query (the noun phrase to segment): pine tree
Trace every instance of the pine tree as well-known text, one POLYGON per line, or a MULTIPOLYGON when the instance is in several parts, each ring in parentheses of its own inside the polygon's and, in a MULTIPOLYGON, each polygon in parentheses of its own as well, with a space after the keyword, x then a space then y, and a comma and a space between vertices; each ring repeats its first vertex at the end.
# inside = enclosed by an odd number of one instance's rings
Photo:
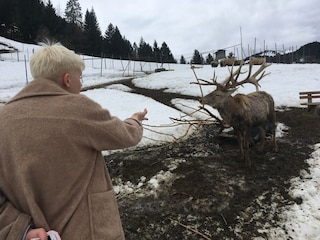
POLYGON ((192 64, 203 64, 203 58, 197 49, 196 51, 195 49, 193 57, 191 61, 192 64))
POLYGON ((214 60, 212 55, 209 53, 206 58, 205 63, 208 64, 212 64, 210 63, 214 60))
POLYGON ((44 12, 44 17, 42 23, 42 25, 39 31, 38 36, 39 40, 41 41, 45 38, 52 38, 56 39, 60 37, 59 36, 63 35, 63 30, 65 26, 66 23, 64 19, 58 16, 57 15, 55 10, 52 5, 51 0, 49 0, 45 7, 44 12))
POLYGON ((133 60, 138 60, 139 56, 138 55, 138 50, 139 48, 137 44, 136 43, 135 41, 132 46, 132 54, 133 60))
POLYGON ((115 29, 112 23, 111 22, 108 26, 106 32, 105 30, 105 34, 104 38, 108 41, 110 41, 115 32, 115 29))
POLYGON ((163 42, 161 47, 162 61, 164 63, 176 63, 176 61, 173 56, 170 49, 169 49, 168 45, 164 42, 163 42))
POLYGON ((113 55, 117 58, 123 58, 125 54, 123 51, 123 39, 121 34, 120 31, 117 26, 116 26, 114 30, 113 37, 112 35, 111 42, 111 47, 113 55))
POLYGON ((157 41, 154 41, 153 47, 154 57, 154 61, 157 62, 161 62, 161 57, 162 59, 161 52, 161 51, 158 46, 157 41))
POLYGON ((112 38, 115 32, 115 29, 112 23, 111 22, 108 26, 106 32, 105 30, 104 38, 103 51, 108 57, 112 57, 112 49, 111 44, 112 38))
POLYGON ((19 15, 18 12, 18 5, 17 0, 1 0, 0 3, 0 22, 1 24, 0 29, 0 33, 4 35, 2 36, 15 37, 14 28, 18 27, 17 26, 19 15))
POLYGON ((143 38, 141 38, 140 41, 138 50, 138 54, 139 60, 144 61, 151 61, 152 55, 153 57, 153 52, 152 48, 149 44, 145 42, 143 38))
POLYGON ((183 55, 182 55, 180 59, 180 64, 186 64, 186 61, 183 55))
POLYGON ((87 10, 85 15, 84 32, 84 51, 89 54, 98 55, 100 56, 102 49, 101 50, 102 44, 102 38, 100 29, 97 20, 96 15, 93 8, 90 12, 87 10))
POLYGON ((65 13, 65 17, 67 22, 70 23, 76 24, 78 26, 82 26, 82 15, 80 3, 79 4, 78 0, 69 0, 66 5, 65 13))
POLYGON ((133 53, 133 48, 129 40, 126 39, 124 35, 123 40, 123 45, 122 50, 123 54, 122 55, 124 59, 130 59, 132 57, 133 53))
POLYGON ((25 0, 23 1, 15 1, 16 3, 17 15, 15 19, 15 23, 19 31, 21 38, 21 40, 29 42, 34 42, 36 39, 40 28, 44 19, 44 11, 45 5, 41 2, 38 1, 40 0, 25 0))
POLYGON ((130 42, 124 37, 123 38, 120 32, 120 31, 116 25, 115 27, 110 23, 105 33, 104 38, 104 51, 107 55, 107 56, 115 58, 127 59, 131 57, 132 55, 133 49, 130 42))
POLYGON ((231 51, 228 55, 228 58, 233 58, 234 57, 234 53, 232 52, 231 51))

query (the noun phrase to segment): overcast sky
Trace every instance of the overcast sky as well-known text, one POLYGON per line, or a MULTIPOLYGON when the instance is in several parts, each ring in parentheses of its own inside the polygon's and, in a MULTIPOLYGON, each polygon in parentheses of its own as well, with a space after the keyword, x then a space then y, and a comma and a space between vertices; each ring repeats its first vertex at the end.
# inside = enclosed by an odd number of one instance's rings
MULTIPOLYGON (((243 52, 246 57, 249 52, 264 50, 264 46, 268 49, 281 49, 297 48, 308 43, 320 40, 320 15, 319 0, 200 0, 83 0, 79 0, 84 19, 86 10, 94 9, 102 35, 110 23, 118 27, 122 35, 132 43, 139 44, 141 37, 152 46, 156 39, 159 47, 165 41, 175 57, 179 60, 182 54, 187 59, 193 55, 195 49, 202 53, 212 52, 221 49, 225 49, 229 52, 234 52, 237 57, 241 52, 241 47, 231 47, 241 44, 241 35, 242 39, 243 52)), ((59 15, 63 16, 67 0, 50 0, 59 15)))

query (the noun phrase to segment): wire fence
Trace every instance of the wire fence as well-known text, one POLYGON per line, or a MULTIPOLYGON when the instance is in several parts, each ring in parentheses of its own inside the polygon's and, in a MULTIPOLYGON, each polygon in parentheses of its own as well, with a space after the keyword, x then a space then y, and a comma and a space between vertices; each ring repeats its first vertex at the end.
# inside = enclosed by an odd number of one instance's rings
MULTIPOLYGON (((84 61, 86 66, 82 76, 90 77, 91 76, 97 77, 110 76, 108 77, 117 76, 121 76, 125 77, 134 76, 138 75, 142 73, 147 74, 154 72, 160 69, 170 69, 170 65, 152 62, 135 61, 127 60, 116 59, 86 56, 80 55, 84 61)), ((11 87, 16 84, 21 84, 22 82, 28 84, 32 79, 29 65, 30 59, 35 49, 27 49, 23 52, 19 51, 10 53, 0 54, 0 73, 1 88, 6 87, 11 87)))

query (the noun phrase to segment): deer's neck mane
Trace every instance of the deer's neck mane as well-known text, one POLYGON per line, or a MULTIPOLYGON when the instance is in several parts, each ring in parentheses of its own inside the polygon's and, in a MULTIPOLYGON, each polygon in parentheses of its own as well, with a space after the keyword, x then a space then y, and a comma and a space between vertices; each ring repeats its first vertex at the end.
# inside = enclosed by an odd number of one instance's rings
POLYGON ((219 113, 222 115, 227 116, 227 118, 230 118, 232 114, 233 115, 242 115, 246 114, 249 110, 249 107, 250 103, 249 99, 246 95, 242 94, 238 94, 233 97, 231 96, 228 97, 222 106, 218 108, 219 113))

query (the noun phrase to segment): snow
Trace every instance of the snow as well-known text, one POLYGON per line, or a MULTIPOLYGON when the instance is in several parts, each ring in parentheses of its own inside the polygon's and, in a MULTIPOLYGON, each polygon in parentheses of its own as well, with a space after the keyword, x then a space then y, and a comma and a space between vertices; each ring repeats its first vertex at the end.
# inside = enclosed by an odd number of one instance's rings
POLYGON ((314 146, 314 150, 315 150, 307 161, 310 166, 310 172, 303 171, 301 174, 301 177, 297 178, 291 180, 291 195, 295 198, 301 198, 303 202, 299 205, 294 205, 292 211, 288 212, 287 217, 286 228, 291 232, 289 232, 293 239, 320 239, 320 230, 319 226, 320 216, 320 171, 319 167, 320 157, 320 143, 314 146))
MULTIPOLYGON (((111 83, 106 87, 84 91, 82 93, 97 102, 103 107, 108 109, 112 114, 122 119, 129 117, 133 113, 147 108, 149 120, 144 122, 144 136, 138 147, 165 142, 170 142, 191 133, 193 129, 187 124, 180 124, 185 120, 204 120, 210 118, 205 112, 199 111, 199 102, 194 100, 174 99, 172 102, 179 110, 167 106, 148 97, 132 93, 131 89, 120 82, 134 76, 133 82, 137 87, 153 89, 164 89, 169 92, 200 97, 201 93, 199 86, 191 83, 196 81, 195 75, 201 79, 210 80, 213 76, 213 69, 209 66, 200 66, 193 72, 189 65, 163 65, 167 69, 174 70, 151 74, 145 74, 161 66, 154 63, 131 62, 109 59, 90 58, 86 56, 82 56, 86 64, 86 68, 83 73, 83 87, 91 86, 106 83, 111 83)), ((320 239, 320 143, 314 146, 314 151, 306 161, 310 166, 309 171, 302 171, 300 176, 291 180, 290 194, 303 200, 301 205, 296 204, 288 206, 282 217, 287 230, 287 234, 281 229, 270 230, 269 239, 320 239)), ((274 98, 276 107, 280 109, 294 107, 300 107, 299 91, 320 90, 320 66, 316 64, 272 64, 265 71, 272 73, 260 81, 261 89, 271 94, 274 98)), ((5 103, 22 89, 28 82, 32 81, 28 61, 32 54, 40 46, 19 43, 0 37, 0 42, 10 45, 18 49, 19 53, 0 54, 0 103, 5 103)), ((166 172, 160 172, 148 181, 145 177, 141 177, 140 181, 136 186, 129 182, 124 183, 119 179, 115 179, 115 191, 129 194, 134 193, 143 194, 140 190, 143 185, 150 190, 150 194, 155 194, 161 182, 174 178, 170 170, 166 172)), ((214 71, 219 82, 228 76, 228 68, 217 67, 214 71)), ((282 123, 277 124, 277 136, 281 137, 290 129, 282 123)), ((248 85, 240 88, 235 92, 248 93, 255 90, 254 86, 248 85)), ((213 90, 212 86, 201 87, 204 95, 213 90)), ((208 107, 213 114, 219 116, 217 111, 208 107)), ((172 163, 173 170, 181 160, 172 163)), ((248 66, 244 66, 242 70, 247 70, 248 66)), ((255 70, 259 66, 254 66, 255 70)))

